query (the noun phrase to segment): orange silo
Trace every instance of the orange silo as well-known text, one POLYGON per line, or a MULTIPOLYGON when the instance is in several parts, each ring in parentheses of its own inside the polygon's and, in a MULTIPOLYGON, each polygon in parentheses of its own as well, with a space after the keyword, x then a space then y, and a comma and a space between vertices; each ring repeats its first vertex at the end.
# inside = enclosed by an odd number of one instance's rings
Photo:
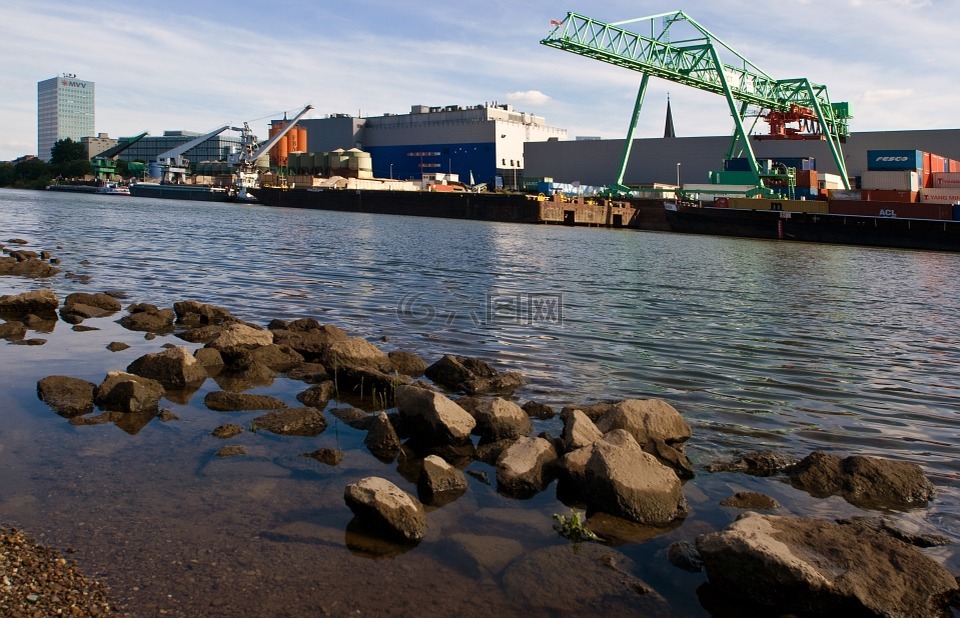
POLYGON ((297 128, 296 130, 298 134, 299 149, 304 152, 308 152, 307 137, 307 130, 303 128, 297 128))
POLYGON ((302 150, 300 146, 298 137, 298 133, 296 128, 291 128, 286 135, 286 137, 288 144, 288 152, 298 152, 302 150))

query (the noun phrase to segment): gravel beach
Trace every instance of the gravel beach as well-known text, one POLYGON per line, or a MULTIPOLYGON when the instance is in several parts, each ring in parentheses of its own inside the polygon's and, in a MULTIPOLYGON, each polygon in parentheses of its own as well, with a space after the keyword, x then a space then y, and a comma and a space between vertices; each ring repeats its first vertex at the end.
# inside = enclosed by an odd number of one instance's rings
POLYGON ((113 616, 117 615, 104 585, 97 581, 86 578, 58 551, 42 546, 23 532, 3 525, 0 529, 0 616, 7 618, 45 618, 53 616, 113 616))

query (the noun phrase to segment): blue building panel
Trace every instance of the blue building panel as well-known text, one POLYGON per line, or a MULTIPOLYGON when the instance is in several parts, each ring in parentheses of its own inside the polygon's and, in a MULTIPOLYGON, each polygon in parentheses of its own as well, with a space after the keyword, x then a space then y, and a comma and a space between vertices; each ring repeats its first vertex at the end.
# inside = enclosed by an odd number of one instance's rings
POLYGON ((471 171, 476 183, 490 181, 496 172, 496 152, 494 143, 474 143, 408 145, 400 146, 370 146, 365 149, 371 154, 374 176, 378 178, 391 178, 403 180, 419 180, 422 173, 451 173, 459 175, 461 182, 469 182, 471 171))

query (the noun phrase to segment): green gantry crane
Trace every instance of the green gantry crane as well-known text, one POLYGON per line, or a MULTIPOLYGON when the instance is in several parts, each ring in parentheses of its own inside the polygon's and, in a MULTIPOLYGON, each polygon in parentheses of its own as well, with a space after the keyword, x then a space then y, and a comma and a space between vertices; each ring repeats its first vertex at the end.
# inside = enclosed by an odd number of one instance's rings
POLYGON ((148 135, 148 132, 144 132, 131 138, 120 138, 115 146, 98 154, 90 160, 94 176, 97 181, 103 181, 109 179, 112 175, 116 173, 117 166, 116 157, 122 152, 144 137, 148 135))
POLYGON ((627 193, 623 180, 639 115, 650 75, 725 96, 735 123, 734 137, 725 158, 746 157, 758 189, 764 189, 763 179, 779 176, 760 169, 748 136, 759 118, 763 117, 771 126, 771 135, 754 137, 768 139, 826 139, 845 188, 850 189, 841 145, 849 134, 846 121, 851 118, 849 103, 831 103, 825 86, 811 83, 807 78, 778 80, 771 77, 683 12, 677 11, 608 24, 570 12, 562 22, 551 21, 555 28, 542 44, 640 72, 642 77, 621 160, 617 178, 612 190, 627 193), (637 22, 649 22, 649 36, 642 35, 620 27, 637 22), (692 38, 672 39, 673 30, 678 29, 682 38, 687 25, 693 29, 692 38), (749 116, 755 117, 749 132, 743 121, 749 116), (722 62, 721 51, 733 60, 722 62), (787 126, 799 122, 800 128, 787 126))

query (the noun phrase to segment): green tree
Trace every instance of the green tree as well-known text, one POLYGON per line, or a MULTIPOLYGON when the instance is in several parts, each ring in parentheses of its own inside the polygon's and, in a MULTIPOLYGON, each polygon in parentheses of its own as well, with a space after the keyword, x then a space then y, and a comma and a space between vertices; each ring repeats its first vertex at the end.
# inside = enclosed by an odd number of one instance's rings
POLYGON ((15 177, 14 186, 20 188, 43 188, 51 181, 52 175, 51 167, 40 159, 30 159, 17 164, 14 169, 15 177))
POLYGON ((15 180, 15 169, 13 164, 9 162, 2 162, 0 165, 0 187, 10 186, 15 180))
POLYGON ((86 148, 81 142, 74 142, 70 137, 56 141, 51 149, 51 158, 50 163, 53 165, 60 165, 79 160, 89 161, 87 154, 86 148))

